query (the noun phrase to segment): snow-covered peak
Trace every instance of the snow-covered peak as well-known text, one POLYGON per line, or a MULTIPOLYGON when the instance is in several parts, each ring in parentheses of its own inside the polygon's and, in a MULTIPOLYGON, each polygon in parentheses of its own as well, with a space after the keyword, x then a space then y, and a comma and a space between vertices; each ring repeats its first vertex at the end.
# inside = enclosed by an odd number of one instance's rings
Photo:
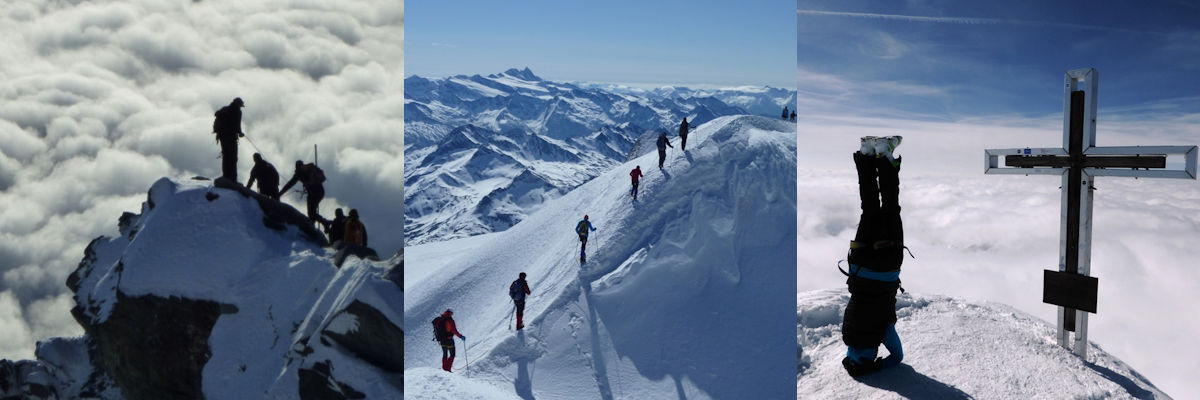
POLYGON ((247 398, 264 396, 276 398, 395 397, 401 396, 402 302, 399 273, 402 255, 383 262, 356 257, 375 253, 367 248, 347 245, 328 247, 323 235, 295 208, 258 195, 231 181, 173 181, 163 177, 152 186, 139 214, 126 213, 119 218, 120 237, 99 237, 88 246, 82 261, 66 283, 76 293, 73 315, 87 333, 82 338, 54 339, 39 347, 36 362, 28 363, 16 382, 36 382, 50 393, 0 392, 0 396, 19 395, 29 398, 247 398))
MULTIPOLYGON (((1086 361, 1075 356, 1055 342, 1056 328, 1049 323, 1005 305, 994 303, 975 303, 944 296, 901 294, 897 300, 897 328, 904 350, 904 359, 900 366, 856 379, 849 377, 840 363, 847 349, 840 339, 842 316, 849 297, 844 288, 801 293, 798 297, 798 338, 800 349, 799 373, 797 379, 798 392, 805 398, 836 399, 901 398, 1054 399, 1078 398, 1161 399, 1169 398, 1129 366, 1091 342, 1086 361)), ((888 353, 881 347, 880 356, 888 353)))
POLYGON ((523 69, 517 69, 515 68, 509 69, 503 72, 502 75, 513 77, 527 81, 535 82, 538 81, 542 81, 542 79, 534 74, 532 70, 528 66, 523 69))

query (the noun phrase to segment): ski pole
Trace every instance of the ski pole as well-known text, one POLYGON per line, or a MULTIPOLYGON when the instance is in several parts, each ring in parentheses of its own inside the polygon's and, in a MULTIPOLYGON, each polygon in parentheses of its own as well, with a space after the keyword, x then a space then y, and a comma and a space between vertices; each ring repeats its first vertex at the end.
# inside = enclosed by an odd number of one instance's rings
POLYGON ((512 330, 513 315, 515 314, 515 299, 510 298, 510 302, 511 300, 513 304, 513 307, 510 313, 509 330, 512 330))
POLYGON ((468 347, 466 341, 465 337, 462 338, 464 345, 463 352, 463 356, 465 363, 464 367, 465 369, 465 374, 468 378, 469 376, 469 364, 470 360, 466 352, 468 347))

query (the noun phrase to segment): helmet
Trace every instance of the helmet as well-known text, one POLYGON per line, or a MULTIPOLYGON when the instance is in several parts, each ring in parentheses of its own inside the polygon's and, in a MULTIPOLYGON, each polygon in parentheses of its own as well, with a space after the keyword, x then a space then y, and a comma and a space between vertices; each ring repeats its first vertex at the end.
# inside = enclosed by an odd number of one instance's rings
POLYGON ((443 313, 444 316, 449 316, 453 314, 453 311, 450 309, 446 309, 443 313))
POLYGON ((239 96, 232 101, 231 105, 233 105, 239 107, 244 107, 244 102, 239 96))
POLYGON ((519 275, 519 278, 523 279, 526 278, 526 274, 525 272, 521 272, 519 275))
POLYGON ((589 218, 588 214, 587 216, 586 214, 584 217, 585 220, 588 220, 589 218))

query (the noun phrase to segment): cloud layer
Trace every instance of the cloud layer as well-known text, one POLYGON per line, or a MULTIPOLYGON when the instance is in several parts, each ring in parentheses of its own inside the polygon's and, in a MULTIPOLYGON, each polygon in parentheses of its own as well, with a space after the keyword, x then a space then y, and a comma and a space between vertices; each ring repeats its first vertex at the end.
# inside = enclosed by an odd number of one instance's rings
MULTIPOLYGON (((837 261, 844 258, 858 221, 857 186, 851 155, 857 148, 860 135, 904 135, 904 140, 897 153, 904 157, 901 175, 901 202, 906 242, 917 258, 905 260, 902 277, 906 289, 920 293, 952 295, 977 300, 1007 303, 1053 323, 1057 309, 1041 303, 1042 269, 1057 269, 1061 178, 1049 176, 984 176, 983 149, 1061 146, 1061 117, 1030 118, 992 117, 936 122, 897 118, 808 117, 800 122, 798 196, 798 290, 844 287, 844 277, 834 268, 837 261)), ((1090 317, 1090 339, 1137 369, 1168 394, 1200 393, 1192 372, 1199 354, 1191 344, 1200 332, 1200 320, 1191 317, 1191 305, 1200 300, 1200 272, 1193 267, 1200 251, 1193 243, 1200 238, 1200 184, 1191 180, 1137 179, 1102 177, 1096 184, 1091 275, 1099 277, 1099 313, 1090 317)), ((1099 145, 1196 145, 1200 134, 1200 114, 1161 115, 1157 120, 1131 120, 1101 111, 1097 136, 1099 145)))
MULTIPOLYGON (((212 113, 238 95, 245 100, 243 127, 252 141, 241 141, 239 179, 247 180, 251 154, 257 149, 289 179, 293 159, 312 160, 313 144, 320 147, 320 163, 329 178, 321 213, 331 215, 337 206, 358 208, 371 234, 372 245, 384 255, 398 251, 402 244, 403 7, 400 3, 380 1, 270 1, 258 2, 216 1, 188 2, 143 0, 73 4, 50 1, 9 1, 0 8, 0 101, 0 277, 0 358, 31 358, 35 339, 81 333, 68 314, 72 302, 63 282, 77 264, 87 243, 96 236, 116 234, 116 218, 124 211, 137 211, 151 182, 160 177, 218 176, 218 148, 211 133, 212 113)), ((301 199, 289 195, 285 200, 303 208, 301 199)))

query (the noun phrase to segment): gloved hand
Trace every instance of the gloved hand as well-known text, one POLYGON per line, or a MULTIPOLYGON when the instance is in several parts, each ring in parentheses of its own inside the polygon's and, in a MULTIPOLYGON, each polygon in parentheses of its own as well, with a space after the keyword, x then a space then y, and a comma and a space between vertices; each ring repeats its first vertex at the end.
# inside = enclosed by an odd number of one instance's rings
POLYGON ((239 133, 239 137, 245 137, 245 134, 240 132, 239 133))
POLYGON ((461 339, 465 342, 466 339, 465 336, 461 335, 459 335, 460 339, 461 339))

